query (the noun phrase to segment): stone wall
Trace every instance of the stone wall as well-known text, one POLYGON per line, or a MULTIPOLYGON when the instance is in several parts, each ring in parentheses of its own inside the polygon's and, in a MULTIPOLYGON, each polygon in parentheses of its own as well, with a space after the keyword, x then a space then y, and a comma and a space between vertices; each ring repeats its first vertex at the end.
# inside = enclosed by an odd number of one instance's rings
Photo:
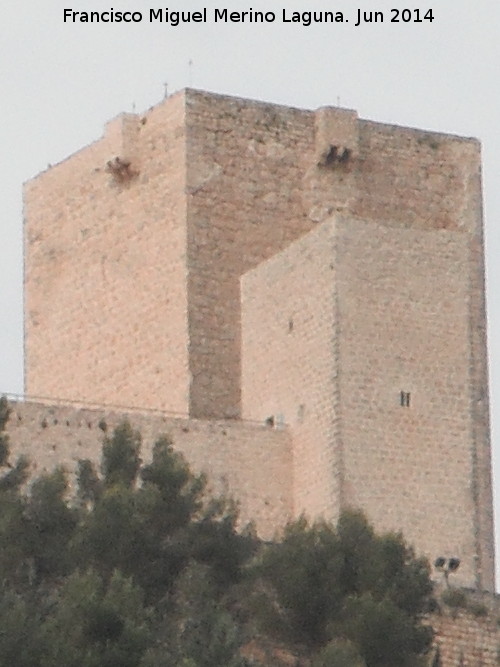
POLYGON ((191 413, 196 416, 238 416, 240 412, 240 341, 239 277, 336 212, 350 214, 391 226, 462 229, 479 234, 477 214, 481 203, 477 193, 478 145, 476 141, 357 120, 355 111, 327 108, 313 112, 187 90, 186 108, 190 331, 192 384, 191 413), (338 158, 347 150, 346 159, 324 163, 330 147, 336 146, 338 158))
POLYGON ((467 608, 450 608, 440 602, 441 612, 429 616, 429 622, 432 626, 434 631, 434 644, 439 650, 438 654, 440 659, 439 667, 497 667, 500 663, 500 601, 497 595, 482 594, 465 590, 465 599, 467 608))
POLYGON ((107 401, 190 412, 191 416, 234 417, 240 415, 240 276, 282 249, 333 213, 341 212, 380 222, 420 228, 466 229, 478 236, 481 226, 478 145, 475 141, 359 120, 353 111, 328 107, 314 112, 188 90, 171 97, 141 117, 123 116, 110 123, 104 138, 31 181, 26 189, 27 392, 87 399, 90 381, 97 379, 107 401), (77 386, 53 352, 56 345, 78 358, 88 357, 84 379, 77 386), (105 165, 116 156, 130 162, 135 178, 117 182, 105 165), (70 331, 79 330, 84 312, 88 339, 75 346, 70 331), (117 347, 128 341, 132 350, 123 366, 117 347), (325 163, 332 145, 348 158, 325 163), (161 385, 166 381, 177 390, 168 400, 162 396, 161 385), (147 388, 144 379, 152 376, 155 381, 147 388))
POLYGON ((425 553, 432 562, 439 556, 458 556, 462 562, 458 576, 462 585, 479 586, 481 548, 476 535, 474 485, 490 481, 475 479, 473 424, 469 374, 471 366, 469 276, 465 269, 468 263, 468 238, 464 233, 441 230, 420 230, 385 227, 372 222, 349 219, 337 223, 338 244, 337 263, 338 318, 342 323, 339 345, 341 412, 344 472, 344 503, 363 508, 379 530, 402 530, 408 540, 425 553))
POLYGON ((292 487, 291 448, 289 433, 284 429, 278 431, 265 425, 231 421, 206 421, 177 419, 153 412, 133 412, 125 413, 108 410, 24 402, 11 403, 12 411, 7 427, 13 460, 22 453, 30 458, 32 475, 42 474, 61 464, 72 474, 78 460, 87 458, 99 462, 105 426, 108 434, 125 418, 142 434, 143 442, 142 456, 145 461, 149 459, 153 443, 162 433, 172 436, 175 449, 184 455, 194 471, 207 473, 210 493, 229 495, 239 502, 241 525, 254 520, 260 536, 270 540, 292 515, 292 487))
POLYGON ((108 124, 103 138, 43 173, 25 186, 25 384, 27 394, 162 409, 188 414, 189 399, 186 267, 184 98, 180 96, 142 116, 120 116, 108 124))
POLYGON ((466 612, 458 612, 455 618, 448 616, 434 617, 432 621, 436 634, 435 640, 439 650, 439 654, 441 661, 440 667, 498 667, 500 659, 500 632, 496 620, 487 619, 478 619, 466 612))
MULTIPOLYGON (((294 468, 289 507, 334 517, 341 505, 362 505, 379 529, 401 529, 429 555, 457 555, 463 558, 462 583, 493 589, 493 542, 479 144, 474 140, 359 120, 355 111, 327 107, 314 112, 188 90, 167 99, 142 116, 124 115, 108 124, 105 137, 28 183, 25 194, 26 385, 28 394, 166 410, 196 418, 282 417, 291 423, 294 468), (400 391, 410 394, 410 409, 399 405, 400 391), (317 227, 337 214, 334 231, 317 227)), ((247 484, 253 485, 259 468, 249 468, 247 484)), ((227 476, 234 461, 226 456, 227 476)))
POLYGON ((303 213, 301 193, 303 172, 314 149, 314 119, 312 113, 289 108, 188 91, 186 100, 187 118, 187 147, 189 295, 192 386, 191 413, 196 416, 240 416, 241 343, 239 276, 285 247, 294 239, 311 229, 312 223, 303 213))
POLYGON ((241 285, 242 299, 242 412, 244 418, 262 420, 273 418, 276 424, 286 423, 293 435, 294 487, 294 508, 296 516, 303 512, 311 518, 321 516, 336 521, 340 507, 341 458, 338 417, 338 364, 335 355, 336 338, 335 291, 334 228, 332 224, 325 223, 243 276, 241 285))
MULTIPOLYGON (((125 418, 143 435, 142 455, 145 461, 149 460, 152 444, 159 435, 168 434, 173 438, 175 449, 183 453, 195 471, 208 473, 210 492, 231 494, 240 501, 241 524, 254 519, 261 537, 271 540, 276 534, 276 526, 282 526, 292 515, 292 467, 291 444, 288 429, 230 420, 211 421, 176 419, 154 411, 121 413, 117 411, 29 402, 11 402, 12 411, 7 427, 13 459, 21 453, 30 456, 32 475, 48 472, 58 465, 62 465, 71 473, 79 459, 86 458, 98 461, 105 428, 108 433, 125 418)), ((440 667, 495 667, 500 661, 500 604, 496 596, 466 590, 468 610, 451 609, 442 604, 442 613, 432 615, 429 620, 435 632, 435 645, 439 647, 440 667)), ((453 584, 458 582, 456 573, 453 584)))
POLYGON ((476 504, 475 488, 491 488, 490 476, 480 474, 476 465, 475 421, 470 378, 473 356, 470 340, 470 312, 469 275, 456 267, 467 267, 469 260, 468 235, 457 231, 394 228, 343 216, 325 223, 242 277, 242 392, 244 417, 264 420, 268 415, 288 423, 294 444, 295 511, 334 518, 341 507, 361 507, 379 531, 399 531, 433 562, 437 556, 459 557, 462 562, 457 581, 462 585, 493 588, 491 563, 484 555, 492 552, 492 532, 480 534, 477 522, 487 524, 491 515, 476 504), (408 396, 409 406, 401 405, 402 393, 408 396))

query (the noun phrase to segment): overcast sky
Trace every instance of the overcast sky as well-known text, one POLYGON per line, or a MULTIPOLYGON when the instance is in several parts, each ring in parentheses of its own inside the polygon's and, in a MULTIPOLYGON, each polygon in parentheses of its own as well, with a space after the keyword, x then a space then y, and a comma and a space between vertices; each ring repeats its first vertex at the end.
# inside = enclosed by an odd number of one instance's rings
POLYGON ((2 227, 0 253, 0 392, 22 393, 22 183, 100 136, 105 122, 122 111, 141 111, 162 100, 165 82, 171 92, 186 86, 306 108, 337 104, 357 110, 362 118, 476 137, 482 140, 488 295, 492 430, 497 496, 497 521, 500 525, 500 457, 497 453, 500 434, 500 298, 499 226, 500 192, 497 179, 500 133, 497 126, 500 118, 499 67, 500 2, 496 0, 431 0, 425 5, 419 0, 406 4, 401 0, 365 2, 297 0, 284 4, 274 1, 202 3, 197 0, 168 7, 171 11, 207 9, 209 22, 176 26, 149 22, 149 9, 161 7, 152 0, 41 0, 3 0, 0 12, 1 151, 0 156, 2 227), (113 7, 115 11, 139 11, 144 16, 142 23, 63 23, 63 9, 105 11, 113 7), (303 25, 282 22, 283 8, 290 19, 292 11, 341 11, 348 23, 303 25), (214 8, 236 11, 275 11, 275 23, 213 23, 214 8), (419 9, 421 19, 431 8, 434 21, 390 23, 392 7, 419 9), (383 11, 384 22, 355 26, 358 7, 362 12, 383 11))

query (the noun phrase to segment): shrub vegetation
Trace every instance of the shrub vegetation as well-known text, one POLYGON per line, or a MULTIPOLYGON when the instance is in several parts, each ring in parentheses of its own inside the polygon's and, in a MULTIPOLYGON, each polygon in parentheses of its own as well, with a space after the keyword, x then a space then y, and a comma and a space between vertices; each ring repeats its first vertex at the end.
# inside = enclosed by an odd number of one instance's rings
POLYGON ((244 657, 243 646, 257 637, 287 645, 292 651, 309 657, 312 667, 407 667, 419 666, 431 643, 431 630, 420 622, 432 592, 427 561, 417 558, 400 535, 377 535, 360 512, 343 513, 336 527, 322 521, 311 525, 303 518, 288 525, 280 541, 261 543, 250 528, 236 531, 236 505, 225 499, 207 499, 205 477, 194 474, 166 436, 155 443, 151 462, 145 465, 140 458, 141 437, 126 421, 110 434, 105 429, 100 467, 85 459, 78 464, 76 492, 69 493, 66 474, 61 468, 35 479, 26 487, 28 463, 24 458, 9 464, 9 443, 4 431, 9 415, 8 403, 1 399, 0 412, 0 664, 27 667, 239 667, 259 664, 244 657))

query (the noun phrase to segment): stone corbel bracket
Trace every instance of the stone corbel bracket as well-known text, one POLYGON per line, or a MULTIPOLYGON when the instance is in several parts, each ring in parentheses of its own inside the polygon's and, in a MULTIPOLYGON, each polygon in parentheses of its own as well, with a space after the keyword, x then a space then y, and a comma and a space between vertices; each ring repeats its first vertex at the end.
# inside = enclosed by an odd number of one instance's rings
POLYGON ((319 108, 315 113, 315 146, 316 166, 323 167, 349 166, 358 156, 358 117, 356 111, 332 107, 319 108))
POLYGON ((352 110, 330 107, 317 109, 314 119, 314 147, 313 160, 303 177, 303 204, 306 215, 314 222, 320 222, 336 213, 347 213, 351 210, 353 201, 356 195, 355 176, 355 167, 359 152, 359 133, 357 113, 352 110))
POLYGON ((140 172, 140 131, 143 124, 140 118, 135 114, 122 113, 106 125, 106 136, 117 152, 118 154, 106 162, 105 171, 111 175, 115 183, 123 185, 131 182, 140 172))

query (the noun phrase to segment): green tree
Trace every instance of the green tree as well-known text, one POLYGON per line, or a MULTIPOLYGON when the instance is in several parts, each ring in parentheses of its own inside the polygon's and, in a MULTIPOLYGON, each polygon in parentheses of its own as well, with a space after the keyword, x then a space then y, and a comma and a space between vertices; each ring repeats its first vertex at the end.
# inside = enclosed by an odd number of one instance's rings
POLYGON ((41 627, 42 658, 39 667, 124 667, 137 667, 151 638, 149 627, 150 611, 144 607, 142 591, 119 572, 115 572, 107 585, 96 572, 90 571, 82 574, 78 572, 71 575, 57 596, 53 612, 46 618, 41 627))
POLYGON ((81 568, 91 567, 108 579, 116 568, 134 579, 145 591, 148 603, 159 599, 171 590, 176 578, 191 558, 210 565, 218 573, 221 583, 228 585, 237 579, 241 567, 250 554, 250 541, 236 532, 236 513, 233 505, 222 500, 203 503, 206 481, 203 475, 193 475, 182 455, 174 451, 170 438, 162 437, 154 444, 151 462, 140 468, 140 436, 126 422, 104 441, 100 478, 89 461, 80 461, 78 469, 78 495, 82 510, 81 519, 73 544, 75 558, 81 568))
POLYGON ((5 466, 8 460, 9 454, 8 436, 5 434, 5 430, 11 411, 7 400, 5 396, 1 396, 0 399, 0 467, 5 466))
POLYGON ((40 637, 40 615, 36 606, 28 602, 24 597, 5 587, 0 593, 0 664, 6 666, 33 667, 40 667, 41 652, 40 637))
POLYGON ((111 437, 105 437, 100 479, 89 461, 80 461, 78 471, 78 495, 84 508, 80 525, 74 543, 74 552, 80 567, 92 567, 107 579, 117 569, 132 577, 145 590, 148 600, 161 597, 168 591, 188 559, 188 525, 201 506, 201 496, 204 486, 204 480, 193 475, 182 457, 174 452, 169 441, 163 438, 155 444, 152 463, 140 469, 140 436, 127 422, 117 428, 111 437), (141 470, 142 484, 137 484, 141 470))
POLYGON ((29 582, 31 566, 28 557, 30 542, 30 533, 25 515, 26 500, 16 488, 8 491, 0 490, 0 582, 4 585, 8 584, 15 588, 26 586, 29 582))
POLYGON ((348 640, 342 639, 334 639, 321 649, 312 661, 312 667, 366 667, 366 662, 361 656, 355 644, 348 640))
POLYGON ((71 570, 72 564, 69 549, 70 541, 74 534, 78 519, 76 511, 68 505, 67 496, 67 482, 65 472, 59 468, 52 473, 43 475, 33 482, 24 509, 24 521, 27 529, 28 537, 27 555, 32 561, 34 568, 34 574, 37 579, 65 575, 71 570))
POLYGON ((103 476, 103 483, 106 488, 119 484, 129 488, 134 486, 139 472, 141 461, 139 455, 141 444, 141 437, 139 432, 133 430, 129 422, 125 420, 115 429, 111 437, 105 436, 102 449, 101 471, 103 476))
POLYGON ((265 548, 256 567, 256 574, 262 583, 262 594, 256 597, 256 609, 264 628, 272 629, 286 641, 294 641, 312 646, 323 645, 328 639, 328 624, 340 611, 344 593, 343 562, 339 539, 334 527, 322 521, 311 526, 302 518, 286 527, 283 540, 265 548))
POLYGON ((0 488, 0 578, 17 587, 30 586, 43 580, 61 576, 69 572, 71 568, 69 545, 74 533, 77 522, 76 512, 68 506, 66 497, 66 480, 63 471, 59 469, 50 474, 44 475, 34 481, 27 495, 22 494, 18 486, 0 488))
POLYGON ((416 667, 422 665, 421 656, 429 650, 433 632, 428 627, 416 622, 416 618, 402 610, 391 600, 387 598, 377 600, 368 594, 350 598, 346 602, 342 624, 343 634, 351 640, 365 660, 367 667, 416 667))
POLYGON ((13 466, 9 461, 10 450, 9 445, 9 436, 4 432, 11 413, 11 409, 5 396, 0 397, 0 468, 7 468, 7 471, 0 475, 0 492, 19 488, 27 479, 29 464, 28 459, 24 456, 19 457, 13 466))
MULTIPOLYGON (((0 478, 0 664, 14 664, 26 667, 220 667, 245 667, 240 651, 246 637, 254 636, 254 618, 258 619, 262 633, 278 637, 314 656, 314 667, 417 667, 430 644, 433 632, 420 623, 432 593, 428 564, 413 553, 400 534, 377 535, 360 512, 343 513, 336 527, 321 521, 310 526, 304 518, 288 525, 281 541, 262 545, 251 531, 237 532, 237 505, 222 498, 206 501, 206 478, 192 473, 183 457, 174 451, 170 438, 160 438, 154 446, 151 462, 142 466, 140 458, 141 436, 125 423, 104 439, 102 462, 98 469, 89 461, 79 462, 77 500, 68 498, 66 476, 61 468, 35 479, 27 490, 22 484, 26 469, 21 461, 0 478)), ((8 418, 8 405, 0 400, 0 437, 8 418)), ((0 442, 4 468, 8 466, 8 440, 0 442)))
POLYGON ((185 569, 177 581, 173 596, 174 608, 169 618, 171 622, 167 628, 163 628, 163 641, 149 651, 143 662, 143 667, 168 667, 172 665, 182 665, 192 667, 246 667, 248 663, 240 654, 240 649, 244 639, 244 633, 241 626, 235 620, 229 611, 227 602, 213 578, 213 573, 209 567, 192 561, 185 569))
POLYGON ((168 534, 177 529, 186 527, 193 518, 197 516, 203 507, 203 496, 206 486, 206 478, 202 475, 196 476, 191 472, 185 458, 179 453, 174 451, 171 439, 167 437, 162 437, 154 444, 151 464, 142 467, 141 475, 145 499, 149 493, 152 500, 154 496, 154 524, 160 535, 168 534))
POLYGON ((428 563, 416 558, 401 536, 392 534, 377 536, 362 514, 358 512, 342 513, 336 529, 323 521, 309 526, 303 518, 288 526, 281 542, 269 545, 263 552, 255 571, 260 583, 261 594, 257 597, 256 608, 264 628, 270 628, 289 641, 299 641, 316 650, 336 638, 348 638, 369 667, 400 667, 419 664, 420 656, 426 654, 432 639, 432 631, 421 624, 421 613, 426 610, 432 591, 428 563))
POLYGON ((237 531, 238 509, 233 501, 220 497, 209 502, 199 517, 191 522, 189 531, 190 543, 189 553, 192 558, 199 562, 210 566, 214 582, 224 590, 228 587, 240 581, 245 564, 256 551, 259 543, 252 525, 248 526, 242 531, 237 531))
POLYGON ((29 459, 23 455, 20 455, 13 466, 9 466, 9 470, 0 477, 0 492, 8 491, 12 490, 16 491, 27 481, 29 474, 29 459))
POLYGON ((87 509, 91 509, 102 494, 102 482, 97 474, 94 464, 88 459, 78 460, 76 473, 77 485, 77 496, 78 500, 82 506, 87 509))

